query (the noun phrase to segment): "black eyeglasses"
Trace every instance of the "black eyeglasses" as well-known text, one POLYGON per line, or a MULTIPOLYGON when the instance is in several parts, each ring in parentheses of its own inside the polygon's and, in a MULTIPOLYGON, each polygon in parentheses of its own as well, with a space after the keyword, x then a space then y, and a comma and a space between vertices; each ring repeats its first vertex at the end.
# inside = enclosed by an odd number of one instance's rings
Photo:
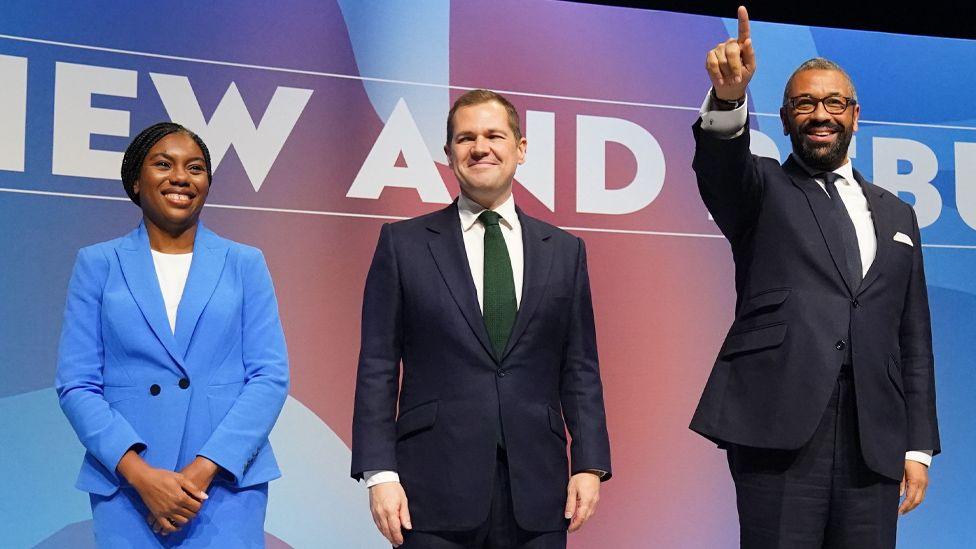
POLYGON ((820 99, 805 95, 789 98, 787 103, 797 114, 808 114, 812 113, 816 110, 818 103, 822 103, 826 111, 831 114, 843 114, 850 106, 858 104, 856 99, 842 96, 830 96, 820 99))

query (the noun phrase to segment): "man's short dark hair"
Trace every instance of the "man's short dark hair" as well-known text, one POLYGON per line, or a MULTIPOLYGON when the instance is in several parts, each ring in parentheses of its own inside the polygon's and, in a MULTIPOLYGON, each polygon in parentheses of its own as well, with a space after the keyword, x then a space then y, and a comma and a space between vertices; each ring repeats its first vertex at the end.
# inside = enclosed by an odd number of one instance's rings
POLYGON ((449 146, 453 138, 454 126, 453 119, 457 110, 462 107, 471 106, 491 102, 496 102, 503 106, 508 114, 509 124, 516 140, 520 140, 522 137, 519 114, 511 102, 501 95, 493 91, 486 89, 477 89, 466 92, 455 101, 450 110, 447 119, 446 144, 449 146))
POLYGON ((839 72, 845 77, 850 87, 852 99, 857 99, 857 93, 853 81, 845 70, 839 65, 832 61, 822 57, 815 57, 806 61, 794 70, 787 82, 783 94, 783 105, 786 106, 790 98, 789 94, 792 83, 796 76, 800 73, 809 70, 826 70, 839 72))

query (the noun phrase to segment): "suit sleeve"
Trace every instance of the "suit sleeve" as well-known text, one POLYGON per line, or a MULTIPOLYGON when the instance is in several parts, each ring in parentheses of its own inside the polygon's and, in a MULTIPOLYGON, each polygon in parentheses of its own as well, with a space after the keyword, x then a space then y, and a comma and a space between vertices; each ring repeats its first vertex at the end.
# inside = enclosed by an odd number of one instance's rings
POLYGON ((701 129, 700 117, 693 126, 696 147, 693 165, 701 198, 723 234, 734 245, 747 235, 757 220, 763 196, 763 183, 758 169, 757 160, 750 152, 750 133, 747 125, 739 136, 729 139, 723 138, 715 133, 701 129))
POLYGON ((372 470, 397 471, 395 451, 396 437, 395 419, 401 356, 401 344, 402 294, 392 226, 386 223, 382 228, 376 250, 367 276, 362 309, 361 344, 357 374, 353 423, 351 476, 357 480, 363 478, 363 472, 372 470))
POLYGON ((243 291, 242 330, 242 352, 245 371, 243 388, 225 417, 217 426, 198 454, 211 460, 232 475, 235 484, 240 485, 248 466, 265 444, 288 394, 289 370, 287 351, 272 280, 262 253, 258 251, 241 261, 243 291))
POLYGON ((570 450, 572 474, 590 470, 605 471, 602 481, 608 480, 612 476, 609 439, 606 422, 602 385, 600 374, 590 287, 587 268, 585 245, 581 239, 577 239, 578 245, 573 300, 566 351, 561 370, 560 397, 563 414, 572 439, 570 450))
POLYGON ((132 447, 141 452, 147 445, 124 417, 110 407, 103 395, 103 378, 104 352, 101 329, 102 294, 108 271, 108 263, 102 251, 97 249, 82 249, 78 254, 68 287, 59 351, 55 384, 61 408, 84 446, 118 482, 116 467, 122 456, 132 447))
POLYGON ((934 455, 940 453, 940 441, 937 418, 930 314, 921 246, 921 238, 914 210, 909 208, 912 218, 912 239, 914 243, 912 268, 900 325, 899 342, 901 355, 900 362, 908 416, 908 449, 931 449, 934 455))

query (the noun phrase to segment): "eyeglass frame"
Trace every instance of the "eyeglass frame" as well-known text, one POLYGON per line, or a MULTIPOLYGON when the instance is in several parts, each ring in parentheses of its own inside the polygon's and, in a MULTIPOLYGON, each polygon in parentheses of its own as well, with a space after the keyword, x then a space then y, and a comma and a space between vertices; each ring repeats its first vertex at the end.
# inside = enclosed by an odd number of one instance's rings
POLYGON ((799 95, 788 99, 787 104, 792 110, 798 114, 811 114, 816 112, 818 104, 822 104, 826 112, 830 114, 837 115, 843 114, 851 107, 858 104, 857 99, 850 97, 839 95, 831 95, 821 98, 816 98, 810 95, 799 95), (837 112, 833 112, 827 107, 826 100, 836 98, 845 99, 845 105, 844 109, 837 112), (796 107, 796 102, 801 99, 805 99, 813 101, 813 109, 808 112, 801 112, 796 107))

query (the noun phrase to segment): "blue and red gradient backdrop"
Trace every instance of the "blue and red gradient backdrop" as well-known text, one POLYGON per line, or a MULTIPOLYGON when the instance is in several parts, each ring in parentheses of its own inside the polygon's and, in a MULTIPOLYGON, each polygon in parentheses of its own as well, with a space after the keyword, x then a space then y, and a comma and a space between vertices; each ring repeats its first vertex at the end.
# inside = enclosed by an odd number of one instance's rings
MULTIPOLYGON (((117 177, 119 154, 138 129, 165 118, 185 123, 205 137, 218 161, 205 222, 220 234, 264 249, 275 281, 292 361, 292 390, 272 439, 286 476, 273 484, 266 528, 271 547, 385 547, 368 516, 365 489, 348 478, 351 415, 363 283, 381 223, 438 209, 458 191, 443 156, 444 118, 453 98, 475 86, 506 92, 523 116, 530 160, 517 174, 516 200, 528 213, 566 228, 587 240, 615 476, 604 488, 598 515, 571 539, 571 547, 736 547, 734 496, 722 453, 686 427, 731 316, 734 300, 730 251, 696 194, 690 126, 709 84, 703 66, 704 52, 736 31, 734 20, 537 0, 384 2, 296 0, 272 5, 180 2, 151 7, 135 3, 9 2, 0 21, 0 464, 4 477, 0 511, 0 547, 92 547, 87 496, 72 487, 83 450, 60 412, 52 385, 66 284, 77 248, 125 233, 139 222, 139 212, 125 197, 117 177)), ((976 484, 972 358, 976 302, 976 118, 969 98, 976 81, 974 42, 754 23, 760 69, 750 89, 754 151, 784 159, 790 148, 776 116, 786 78, 798 63, 820 54, 843 64, 857 84, 863 119, 852 151, 857 169, 916 206, 922 228, 934 331, 943 453, 934 462, 927 502, 900 522, 900 547, 964 547, 976 537, 971 496, 976 484)))

